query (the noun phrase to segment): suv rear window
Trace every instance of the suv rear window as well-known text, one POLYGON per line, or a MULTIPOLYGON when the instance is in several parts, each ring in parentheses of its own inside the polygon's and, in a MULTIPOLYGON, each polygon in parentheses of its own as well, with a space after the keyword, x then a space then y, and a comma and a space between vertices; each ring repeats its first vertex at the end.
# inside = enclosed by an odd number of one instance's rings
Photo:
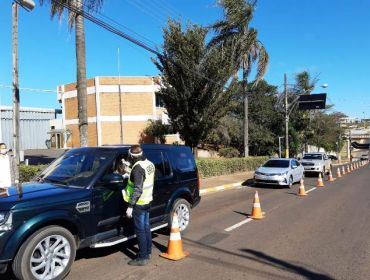
POLYGON ((179 170, 185 172, 191 171, 195 171, 196 169, 195 162, 193 158, 193 155, 185 152, 179 152, 176 156, 176 165, 179 170))

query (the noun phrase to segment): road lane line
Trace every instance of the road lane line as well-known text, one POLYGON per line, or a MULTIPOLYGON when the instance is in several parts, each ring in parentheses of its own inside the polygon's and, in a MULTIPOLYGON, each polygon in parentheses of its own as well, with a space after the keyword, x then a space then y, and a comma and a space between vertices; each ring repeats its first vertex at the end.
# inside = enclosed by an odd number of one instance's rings
POLYGON ((305 192, 308 193, 315 190, 316 189, 318 188, 316 187, 314 187, 305 192))
POLYGON ((236 224, 225 229, 225 231, 229 232, 247 223, 248 223, 254 219, 249 218, 245 220, 236 224))

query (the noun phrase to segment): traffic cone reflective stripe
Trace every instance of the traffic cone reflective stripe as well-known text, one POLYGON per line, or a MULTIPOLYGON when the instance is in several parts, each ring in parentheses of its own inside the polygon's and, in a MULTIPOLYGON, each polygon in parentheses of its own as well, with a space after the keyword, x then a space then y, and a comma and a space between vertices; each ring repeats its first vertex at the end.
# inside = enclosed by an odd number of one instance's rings
POLYGON ((324 187, 324 185, 321 174, 320 172, 319 175, 317 183, 317 187, 324 187))
POLYGON ((263 219, 264 217, 264 213, 262 212, 261 205, 259 199, 258 193, 256 190, 253 203, 252 214, 251 212, 250 218, 255 219, 263 219))
POLYGON ((188 256, 189 256, 189 252, 184 252, 183 249, 180 231, 178 219, 176 212, 173 217, 171 229, 170 238, 168 242, 168 246, 167 253, 164 253, 160 254, 160 256, 167 259, 174 260, 174 261, 182 259, 188 256))
POLYGON ((337 177, 340 178, 342 177, 340 170, 340 169, 338 166, 337 173, 337 177))
POLYGON ((345 175, 346 174, 345 169, 344 165, 343 167, 342 165, 342 174, 345 175))
POLYGON ((347 173, 350 173, 351 171, 349 165, 347 165, 347 173))
POLYGON ((329 170, 329 182, 333 182, 334 180, 334 178, 333 178, 331 170, 329 170))
POLYGON ((300 185, 299 189, 298 196, 307 196, 307 194, 305 190, 304 184, 304 180, 302 178, 300 181, 300 185))

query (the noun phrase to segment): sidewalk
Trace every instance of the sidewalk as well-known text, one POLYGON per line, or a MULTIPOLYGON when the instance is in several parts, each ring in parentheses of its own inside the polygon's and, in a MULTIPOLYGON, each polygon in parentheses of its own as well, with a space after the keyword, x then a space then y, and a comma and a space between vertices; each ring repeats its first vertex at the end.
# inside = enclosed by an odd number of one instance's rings
POLYGON ((238 188, 243 187, 244 183, 248 180, 252 179, 253 177, 254 171, 249 171, 247 172, 243 172, 226 175, 216 176, 203 179, 201 179, 200 184, 200 194, 203 194, 202 195, 216 192, 234 188, 238 188))

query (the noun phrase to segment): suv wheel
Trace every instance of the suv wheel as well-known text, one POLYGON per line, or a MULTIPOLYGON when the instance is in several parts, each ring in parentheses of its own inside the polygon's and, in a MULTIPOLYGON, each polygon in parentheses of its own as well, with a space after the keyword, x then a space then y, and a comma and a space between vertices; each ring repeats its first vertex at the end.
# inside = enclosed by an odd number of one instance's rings
POLYGON ((63 279, 69 272, 76 255, 76 243, 72 234, 65 228, 57 226, 49 226, 39 230, 29 237, 21 246, 13 262, 13 271, 16 277, 23 280, 59 279, 63 279))
POLYGON ((183 199, 177 199, 174 203, 171 210, 169 220, 169 228, 171 228, 173 215, 176 213, 178 217, 179 223, 180 232, 185 233, 188 228, 191 218, 191 206, 189 202, 187 200, 183 199))

